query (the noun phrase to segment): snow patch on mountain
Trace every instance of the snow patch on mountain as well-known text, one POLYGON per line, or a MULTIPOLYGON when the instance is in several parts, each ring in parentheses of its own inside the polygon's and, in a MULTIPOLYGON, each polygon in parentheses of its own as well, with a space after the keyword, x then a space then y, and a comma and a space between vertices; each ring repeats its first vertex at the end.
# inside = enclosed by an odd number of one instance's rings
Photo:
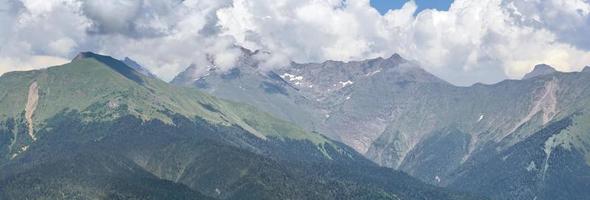
POLYGON ((366 75, 368 76, 372 76, 382 71, 380 70, 382 69, 378 69, 378 70, 372 72, 366 75))
POLYGON ((527 171, 530 172, 534 170, 537 170, 536 163, 533 161, 532 160, 526 168, 527 171))
POLYGON ((302 81, 303 79, 303 77, 301 76, 297 76, 292 74, 286 73, 284 73, 284 74, 280 76, 283 79, 291 81, 302 81))
POLYGON ((343 86, 341 87, 346 87, 346 86, 354 84, 354 82, 350 80, 346 80, 348 81, 343 81, 345 82, 341 81, 339 83, 343 86))

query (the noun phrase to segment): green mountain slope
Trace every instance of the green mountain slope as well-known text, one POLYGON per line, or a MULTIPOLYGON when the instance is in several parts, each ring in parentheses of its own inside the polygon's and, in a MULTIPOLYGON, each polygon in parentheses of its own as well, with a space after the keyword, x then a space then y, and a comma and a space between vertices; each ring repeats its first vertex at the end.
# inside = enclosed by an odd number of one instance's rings
POLYGON ((192 117, 198 116, 213 123, 219 123, 227 125, 236 124, 261 137, 271 136, 283 137, 277 133, 278 128, 285 137, 295 137, 301 139, 311 139, 317 143, 324 143, 328 140, 299 130, 295 127, 277 120, 266 114, 260 112, 253 114, 254 109, 249 107, 216 99, 189 88, 175 88, 159 80, 143 76, 117 60, 94 54, 86 53, 80 55, 73 62, 60 67, 56 67, 38 71, 9 73, 3 76, 2 83, 3 87, 0 91, 2 102, 3 117, 14 117, 20 115, 24 107, 13 105, 26 105, 28 88, 36 82, 38 93, 44 98, 39 98, 34 115, 33 124, 38 124, 41 128, 45 120, 65 110, 76 110, 93 114, 97 118, 87 120, 103 120, 126 114, 132 114, 144 120, 157 119, 170 123, 171 119, 166 112, 192 117), (247 118, 253 123, 248 124, 243 120, 247 118), (266 124, 254 123, 265 120, 266 124), (120 109, 119 105, 126 105, 120 109))
POLYGON ((494 199, 586 199, 590 194, 586 188, 590 187, 590 167, 584 160, 584 151, 575 147, 565 138, 570 137, 565 135, 568 128, 575 127, 573 118, 578 118, 574 116, 551 123, 530 137, 520 142, 500 153, 496 153, 492 150, 488 150, 489 159, 473 160, 456 171, 456 178, 449 187, 467 191, 475 192, 492 197, 494 199))
POLYGON ((157 178, 133 163, 111 155, 104 155, 93 153, 82 154, 69 158, 42 164, 10 178, 0 181, 0 199, 6 199, 155 199, 212 199, 190 189, 186 186, 157 178))
POLYGON ((377 166, 346 146, 315 133, 308 132, 249 106, 218 99, 189 88, 176 87, 138 73, 118 60, 90 53, 83 53, 69 64, 36 71, 7 73, 0 78, 0 172, 0 186, 7 199, 34 198, 52 198, 62 194, 83 199, 101 198, 176 199, 192 199, 204 197, 199 194, 222 199, 474 199, 470 196, 448 191, 422 183, 405 174, 377 166), (25 188, 39 188, 33 191, 25 188), (66 169, 59 172, 55 169, 66 169))

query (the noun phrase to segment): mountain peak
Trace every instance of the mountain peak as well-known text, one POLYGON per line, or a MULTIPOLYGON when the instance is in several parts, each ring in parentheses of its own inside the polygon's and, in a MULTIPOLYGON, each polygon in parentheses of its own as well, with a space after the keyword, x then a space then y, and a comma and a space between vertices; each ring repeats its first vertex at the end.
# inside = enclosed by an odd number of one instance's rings
POLYGON ((123 62, 127 62, 132 63, 138 65, 139 65, 136 61, 128 57, 125 57, 123 60, 123 62))
POLYGON ((72 63, 80 61, 86 59, 93 59, 101 63, 105 66, 108 67, 124 76, 129 79, 141 84, 143 84, 143 80, 141 77, 142 73, 135 69, 136 68, 131 67, 123 61, 116 59, 112 57, 98 54, 91 52, 80 52, 72 61, 72 63))
POLYGON ((403 59, 399 54, 395 53, 388 58, 385 60, 403 60, 403 59))
POLYGON ((138 72, 146 76, 153 78, 158 78, 146 68, 144 67, 134 60, 128 57, 125 57, 122 61, 123 63, 132 68, 138 72))
POLYGON ((523 78, 524 79, 528 79, 540 76, 551 74, 557 72, 554 68, 549 65, 545 64, 537 64, 532 71, 526 74, 523 78))
POLYGON ((72 61, 75 61, 87 58, 95 58, 99 56, 101 55, 99 55, 89 51, 85 52, 81 52, 76 55, 72 61))

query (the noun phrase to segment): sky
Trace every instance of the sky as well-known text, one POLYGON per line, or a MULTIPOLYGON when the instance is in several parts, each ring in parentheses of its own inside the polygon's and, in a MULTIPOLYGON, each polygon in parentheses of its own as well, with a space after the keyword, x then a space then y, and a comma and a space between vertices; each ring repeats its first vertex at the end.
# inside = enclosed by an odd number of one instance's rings
POLYGON ((0 74, 10 71, 35 69, 66 63, 80 51, 91 51, 120 58, 130 57, 164 80, 169 80, 192 64, 201 68, 194 73, 202 73, 209 65, 224 70, 232 69, 241 53, 239 47, 271 53, 258 58, 263 69, 287 67, 291 61, 303 63, 331 60, 349 61, 391 56, 395 53, 415 62, 428 71, 456 85, 470 85, 477 82, 493 83, 506 79, 519 79, 537 64, 546 63, 561 71, 578 71, 590 64, 590 0, 456 0, 452 2, 441 0, 396 1, 362 0, 165 0, 161 1, 143 0, 0 0, 0 74))
MULTIPOLYGON (((415 2, 418 8, 416 12, 420 12, 425 9, 434 9, 444 11, 448 10, 453 1, 454 0, 416 0, 415 2)), ((402 8, 404 4, 408 2, 408 0, 370 0, 371 6, 372 6, 378 10, 382 14, 384 14, 388 11, 392 9, 398 9, 402 8)))

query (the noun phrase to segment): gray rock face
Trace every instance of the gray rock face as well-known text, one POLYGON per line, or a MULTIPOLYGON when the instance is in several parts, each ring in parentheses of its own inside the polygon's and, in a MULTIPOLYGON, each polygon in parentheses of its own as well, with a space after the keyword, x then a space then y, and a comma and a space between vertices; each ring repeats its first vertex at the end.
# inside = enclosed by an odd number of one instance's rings
POLYGON ((540 76, 551 74, 557 72, 554 68, 548 65, 544 64, 539 64, 534 67, 533 71, 532 71, 524 76, 523 79, 528 79, 540 76))
POLYGON ((122 60, 123 63, 132 68, 138 72, 146 76, 153 78, 157 78, 157 76, 156 76, 149 71, 149 70, 142 66, 140 64, 128 57, 125 57, 124 60, 122 60))
POLYGON ((192 86, 196 87, 203 91, 225 99, 251 104, 282 119, 295 123, 309 131, 313 131, 318 129, 317 125, 323 123, 322 113, 314 108, 314 103, 300 93, 298 88, 294 87, 274 72, 261 70, 257 68, 258 61, 253 57, 257 52, 251 52, 244 49, 243 54, 235 68, 228 71, 222 71, 213 66, 206 67, 206 73, 200 76, 194 76, 200 73, 198 66, 190 66, 182 73, 173 79, 172 83, 177 85, 192 86))
MULTIPOLYGON (((425 71, 417 65, 396 55, 386 59, 381 58, 352 62, 327 61, 323 63, 293 64, 289 67, 267 72, 258 71, 254 62, 243 62, 235 68, 240 72, 231 79, 223 78, 227 73, 213 74, 183 83, 197 86, 210 93, 232 100, 248 103, 312 131, 316 131, 347 144, 380 165, 400 169, 427 182, 437 185, 453 187, 483 194, 495 194, 500 199, 510 199, 535 196, 539 199, 549 199, 548 188, 559 182, 571 183, 569 179, 559 179, 560 171, 551 167, 571 164, 583 170, 590 162, 590 135, 584 128, 590 121, 585 118, 590 98, 590 75, 586 73, 561 73, 546 65, 539 65, 522 80, 509 80, 491 85, 476 84, 470 87, 456 87, 425 71), (487 171, 481 182, 492 181, 507 174, 517 177, 523 176, 527 173, 550 174, 555 180, 537 179, 530 183, 514 185, 515 189, 532 190, 525 195, 503 187, 482 187, 468 180, 480 175, 481 169, 508 152, 522 155, 526 161, 505 163, 505 167, 514 165, 515 169, 504 168, 487 171), (559 159, 561 163, 554 165, 549 161, 544 162, 548 167, 544 170, 522 172, 521 163, 532 161, 531 152, 524 149, 535 149, 537 154, 548 154, 550 159, 559 159), (576 113, 583 113, 574 118, 578 120, 560 131, 551 134, 559 136, 544 138, 536 142, 529 142, 548 126, 573 116, 576 113), (568 147, 575 150, 575 155, 564 152, 553 155, 552 150, 568 147), (467 182, 476 186, 464 187, 467 182), (527 146, 520 149, 514 146, 527 146), (552 158, 559 155, 565 158, 552 158), (546 147, 540 148, 543 143, 546 147)), ((583 178, 577 182, 590 183, 590 178, 583 178)), ((542 163, 537 159, 534 164, 539 167, 542 163)), ((179 74, 179 81, 187 75, 179 74)))

